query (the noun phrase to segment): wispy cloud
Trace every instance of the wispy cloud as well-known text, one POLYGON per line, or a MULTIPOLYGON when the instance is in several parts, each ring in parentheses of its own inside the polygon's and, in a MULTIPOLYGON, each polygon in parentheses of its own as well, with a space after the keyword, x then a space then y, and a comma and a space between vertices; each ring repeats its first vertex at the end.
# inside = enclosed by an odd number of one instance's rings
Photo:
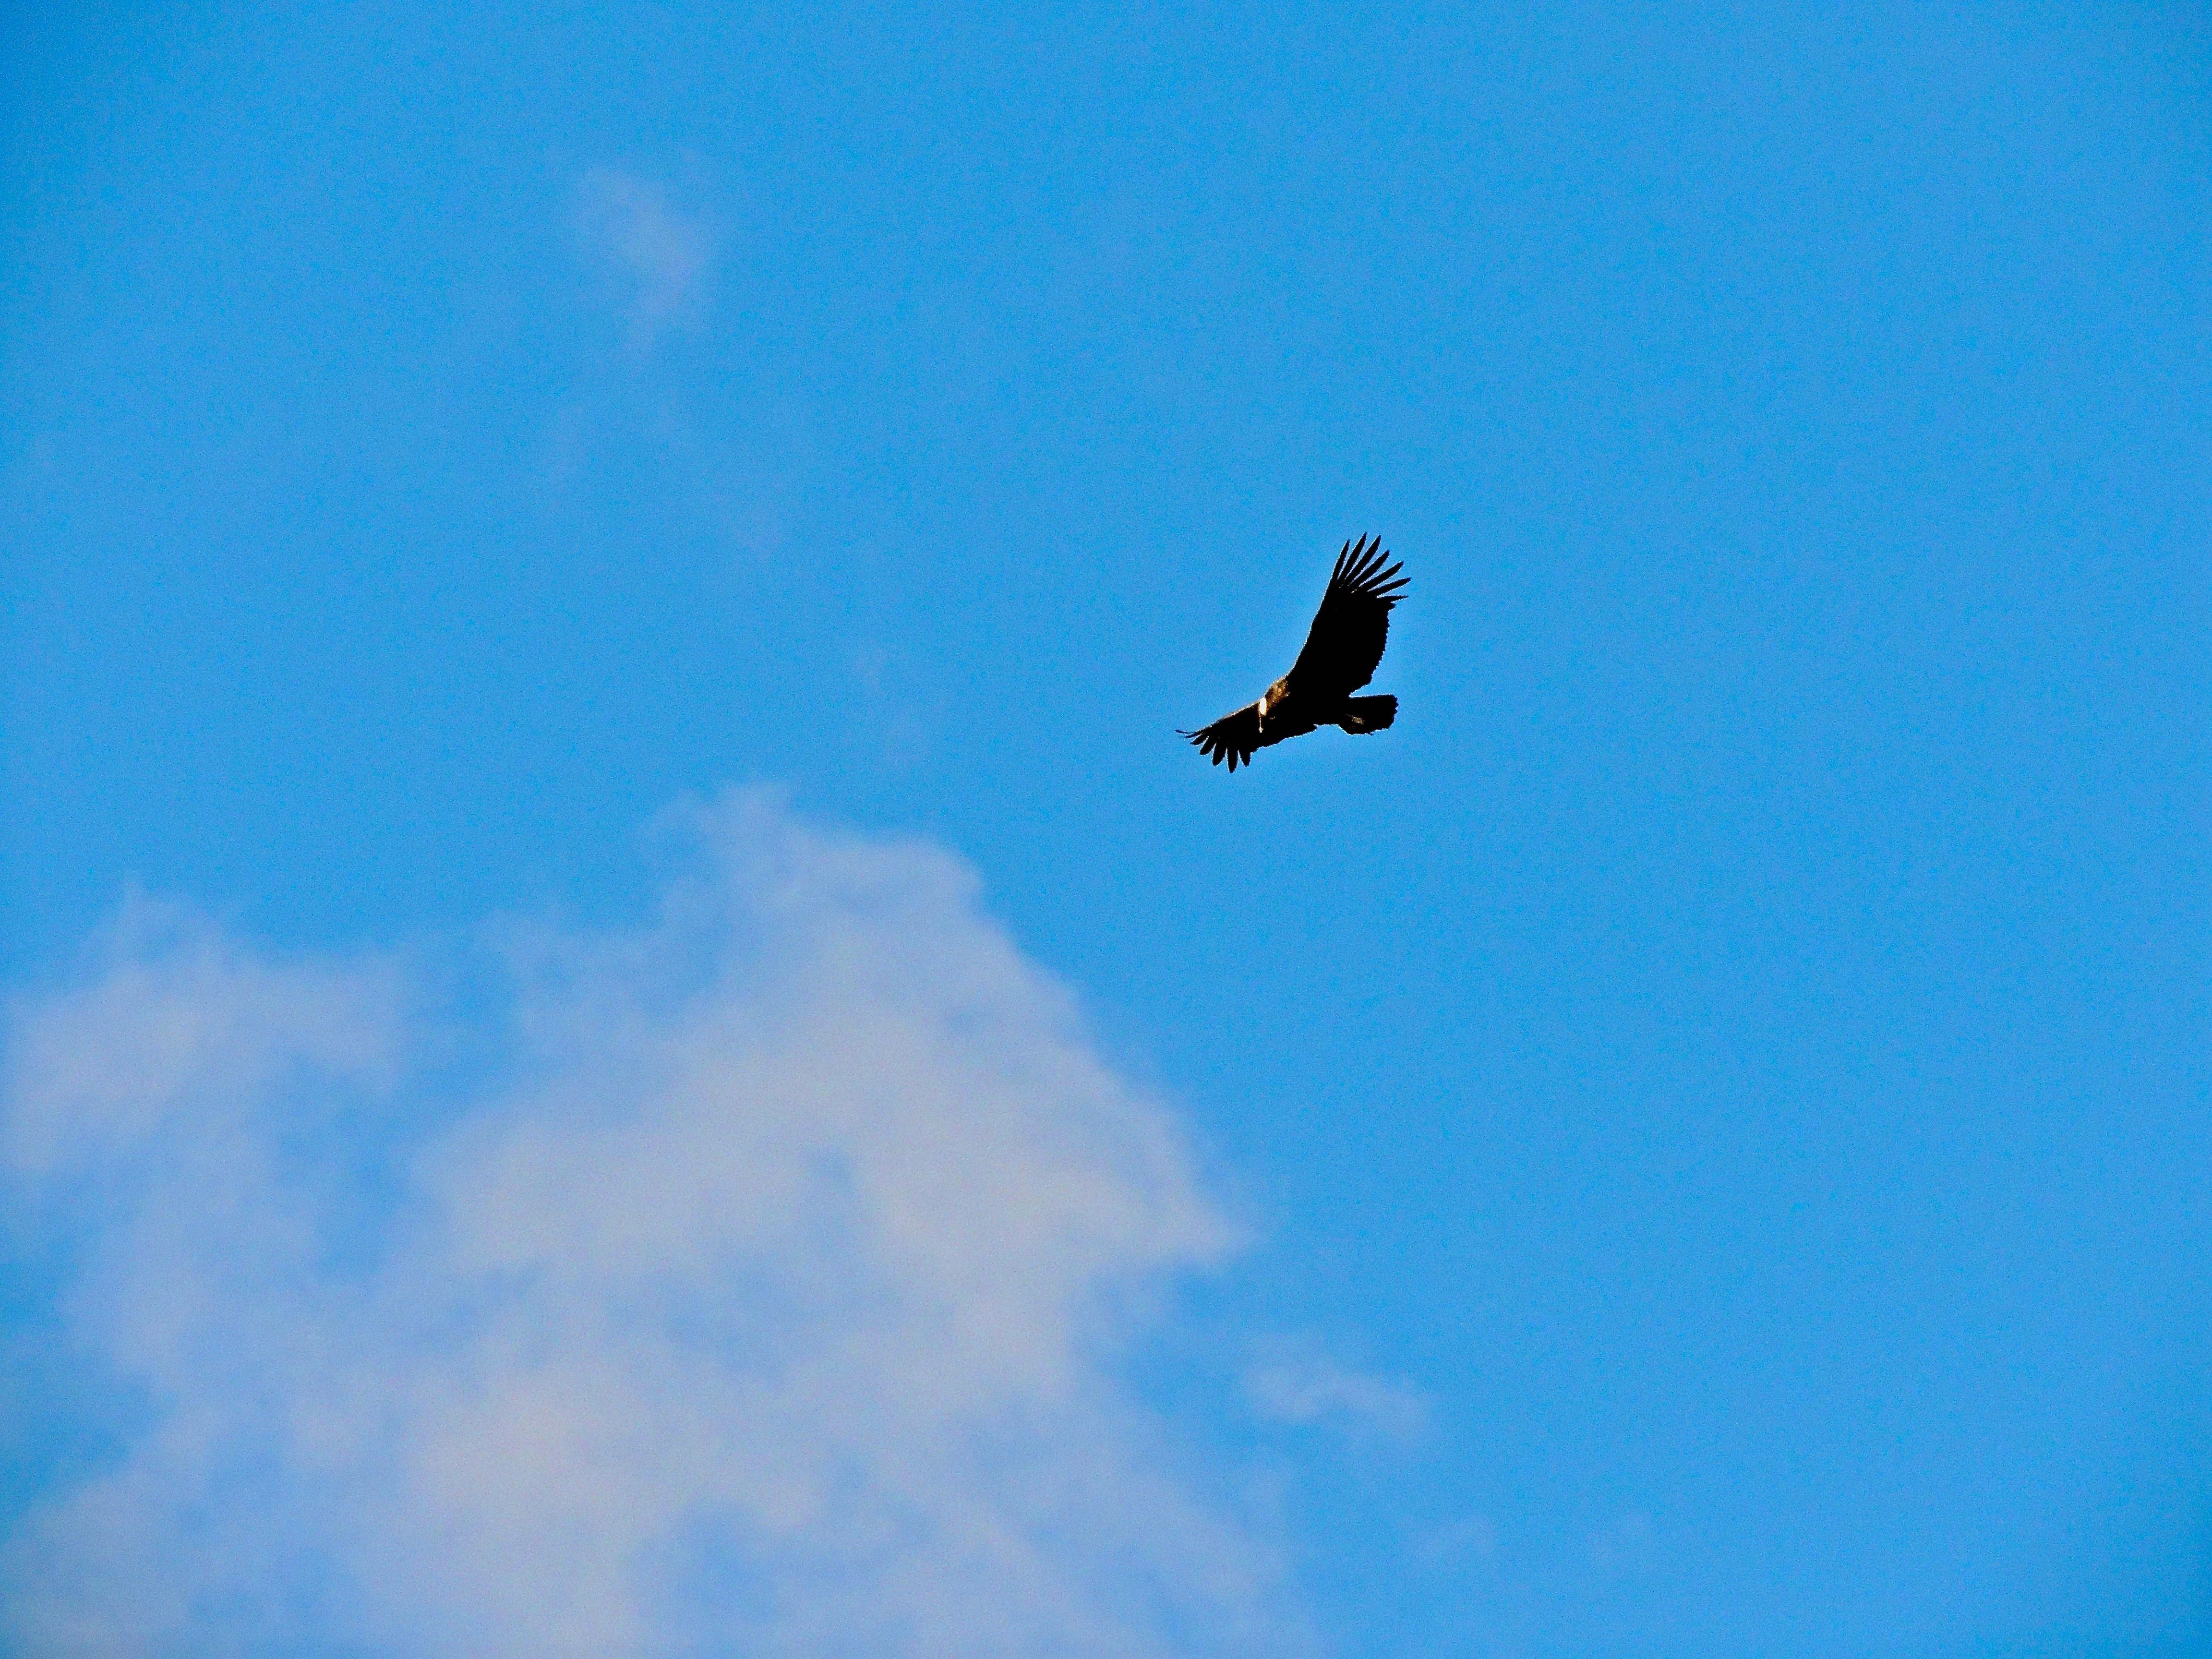
POLYGON ((617 282, 634 346, 647 349, 670 329, 696 325, 706 313, 716 240, 706 216, 678 210, 662 185, 610 167, 597 167, 585 173, 575 190, 575 226, 590 255, 617 282))
POLYGON ((1331 1423, 1358 1431, 1378 1431, 1394 1439, 1412 1440, 1428 1427, 1431 1410, 1427 1395, 1408 1382, 1351 1369, 1310 1346, 1285 1345, 1245 1372, 1245 1391, 1257 1413, 1272 1421, 1302 1425, 1331 1423))
MULTIPOLYGON (((413 1096, 407 1058, 434 1045, 391 963, 269 962, 173 912, 120 928, 82 985, 11 1012, 4 1157, 15 1194, 76 1252, 64 1323, 88 1363, 139 1390, 143 1413, 104 1425, 128 1450, 34 1510, 5 1547, 0 1618, 28 1650, 318 1652, 351 1644, 422 1654, 744 1652, 1006 1656, 1280 1650, 1295 1644, 1265 1547, 1176 1475, 1159 1425, 1113 1365, 1158 1278, 1212 1263, 1233 1244, 1167 1116, 1100 1062, 1064 994, 981 914, 967 870, 933 848, 825 835, 755 795, 691 814, 697 865, 635 933, 510 934, 518 990, 498 1032, 512 1050, 502 1085, 459 1100, 413 1096), (373 1181, 362 1147, 404 1150, 398 1176, 373 1181)), ((1354 1382, 1280 1386, 1292 1411, 1364 1397, 1354 1382)))

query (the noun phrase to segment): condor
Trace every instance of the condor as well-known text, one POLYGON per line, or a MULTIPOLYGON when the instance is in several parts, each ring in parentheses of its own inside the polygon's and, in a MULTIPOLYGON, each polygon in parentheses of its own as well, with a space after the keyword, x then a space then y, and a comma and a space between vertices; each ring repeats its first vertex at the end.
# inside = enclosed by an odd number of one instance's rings
POLYGON ((1181 732, 1218 766, 1225 759, 1231 771, 1250 762, 1255 750, 1331 724, 1354 734, 1388 729, 1395 720, 1398 700, 1393 696, 1351 696, 1370 682, 1386 646, 1389 614, 1406 583, 1395 562, 1386 568, 1375 537, 1342 549, 1304 647, 1291 668, 1255 702, 1195 732, 1181 732))

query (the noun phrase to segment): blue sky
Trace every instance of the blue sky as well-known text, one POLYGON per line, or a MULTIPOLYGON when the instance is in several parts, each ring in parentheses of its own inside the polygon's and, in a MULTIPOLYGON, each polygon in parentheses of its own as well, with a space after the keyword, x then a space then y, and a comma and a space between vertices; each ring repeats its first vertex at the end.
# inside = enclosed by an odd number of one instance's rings
POLYGON ((2170 1656, 2212 1644, 2212 1129, 2207 1129, 2204 842, 2212 33, 2183 6, 979 9, 393 6, 19 9, 0 36, 0 592, 5 592, 6 1382, 0 1397, 0 1626, 21 1650, 485 1652, 581 1630, 605 1652, 2170 1656), (1403 699, 1389 734, 1302 739, 1231 778, 1176 742, 1288 665, 1338 546, 1373 530, 1412 578, 1376 688, 1403 699))

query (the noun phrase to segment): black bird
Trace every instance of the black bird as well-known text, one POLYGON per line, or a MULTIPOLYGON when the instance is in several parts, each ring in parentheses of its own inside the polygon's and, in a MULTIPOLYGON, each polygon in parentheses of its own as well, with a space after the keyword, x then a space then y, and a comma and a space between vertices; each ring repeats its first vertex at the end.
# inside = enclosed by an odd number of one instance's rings
POLYGON ((1289 672, 1276 681, 1259 700, 1194 732, 1179 731, 1218 765, 1225 758, 1231 771, 1249 762, 1256 750, 1332 723, 1353 734, 1388 729, 1395 720, 1398 700, 1388 695, 1354 697, 1351 694, 1369 684, 1385 649, 1389 616, 1406 583, 1398 563, 1383 568, 1378 538, 1368 538, 1342 549, 1304 646, 1289 672))

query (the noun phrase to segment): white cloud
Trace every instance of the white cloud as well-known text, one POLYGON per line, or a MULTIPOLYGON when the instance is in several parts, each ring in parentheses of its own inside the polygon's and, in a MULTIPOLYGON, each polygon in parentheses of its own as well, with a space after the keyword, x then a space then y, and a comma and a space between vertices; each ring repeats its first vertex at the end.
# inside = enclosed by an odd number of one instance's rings
POLYGON ((190 913, 133 895, 96 946, 106 963, 95 982, 75 996, 57 1000, 12 1029, 9 1109, 4 1127, 6 1161, 20 1171, 52 1177, 76 1164, 146 1148, 180 1115, 196 1118, 201 1129, 299 1067, 374 1076, 389 1073, 396 981, 387 965, 366 963, 339 968, 306 964, 275 971, 241 957, 190 913))
POLYGON ((623 302, 636 346, 647 349, 668 329, 696 324, 704 314, 714 252, 714 238, 707 218, 676 209, 664 186, 613 167, 598 167, 585 173, 575 191, 575 223, 589 251, 617 277, 623 290, 623 302))
POLYGON ((1283 1345, 1264 1362, 1248 1369, 1244 1380, 1247 1396, 1260 1416, 1277 1422, 1302 1425, 1333 1422, 1364 1431, 1378 1431, 1396 1440, 1412 1440, 1426 1429, 1431 1413, 1428 1396, 1408 1382, 1352 1370, 1310 1346, 1283 1345))
POLYGON ((973 877, 939 851, 817 833, 753 795, 690 815, 702 869, 672 885, 653 925, 629 934, 510 933, 517 983, 506 1080, 457 1103, 410 1096, 406 1058, 435 1044, 390 963, 272 964, 174 916, 121 929, 88 983, 13 1010, 4 1152, 18 1196, 75 1244, 82 1270, 64 1310, 70 1340, 145 1399, 118 1463, 52 1496, 6 1545, 0 1623, 33 1650, 311 1652, 353 1644, 408 1653, 1115 1655, 1297 1647, 1267 1549, 1176 1474, 1161 1424, 1116 1377, 1115 1358, 1162 1278, 1217 1261, 1232 1244, 1167 1115, 1116 1078, 1087 1044, 1066 995, 978 911, 973 877))

